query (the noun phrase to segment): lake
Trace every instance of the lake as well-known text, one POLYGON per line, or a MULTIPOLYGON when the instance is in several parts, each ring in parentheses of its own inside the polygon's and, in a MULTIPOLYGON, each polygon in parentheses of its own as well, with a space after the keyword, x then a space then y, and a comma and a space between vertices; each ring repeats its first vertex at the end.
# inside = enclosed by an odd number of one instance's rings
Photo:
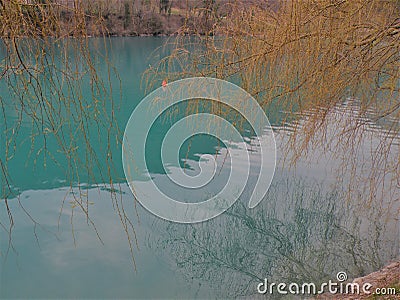
MULTIPOLYGON (((32 150, 30 140, 32 123, 23 119, 14 156, 9 161, 8 167, 14 193, 9 202, 15 223, 10 240, 6 228, 0 229, 0 298, 130 298, 134 299, 155 298, 254 298, 257 294, 257 285, 266 278, 272 282, 313 282, 318 283, 335 280, 338 272, 345 272, 350 279, 367 274, 400 257, 399 189, 390 184, 392 177, 384 176, 377 189, 380 196, 369 198, 368 188, 349 188, 352 178, 364 178, 374 166, 369 157, 377 146, 385 142, 383 136, 390 125, 399 121, 388 118, 378 123, 369 119, 364 123, 365 130, 356 150, 351 153, 334 149, 311 149, 292 167, 283 162, 288 140, 295 124, 303 123, 307 115, 301 115, 290 121, 285 118, 284 108, 270 106, 266 112, 273 128, 277 145, 278 163, 271 186, 264 200, 252 210, 247 207, 251 186, 245 189, 238 202, 217 218, 196 224, 178 224, 156 217, 136 202, 126 182, 122 166, 121 143, 110 143, 115 170, 112 174, 114 186, 102 181, 100 172, 90 175, 81 172, 79 180, 68 177, 68 164, 58 152, 59 145, 49 137, 47 148, 54 154, 57 162, 47 159, 45 168, 43 155, 34 156, 42 142, 39 138, 32 150), (342 165, 341 156, 354 155, 353 163, 360 167, 353 173, 351 168, 342 165), (87 198, 90 220, 78 207, 75 197, 87 198)), ((132 112, 146 94, 141 82, 143 72, 161 57, 149 55, 165 43, 166 38, 152 37, 111 38, 109 59, 120 79, 112 71, 113 95, 116 100, 115 117, 121 130, 125 127, 132 112)), ((190 202, 195 195, 192 191, 180 191, 169 185, 166 174, 179 166, 194 176, 198 171, 199 154, 213 154, 219 164, 224 161, 226 151, 215 138, 201 135, 184 144, 179 154, 179 165, 163 166, 160 157, 160 147, 163 136, 176 120, 184 116, 184 105, 174 115, 159 118, 153 125, 148 143, 148 169, 155 181, 163 186, 165 193, 190 202)), ((345 97, 341 106, 328 116, 327 140, 337 140, 336 129, 359 113, 357 99, 345 97)), ((0 95, 6 103, 5 114, 9 123, 17 122, 17 115, 12 103, 12 92, 0 81, 0 95)), ((107 149, 107 135, 99 134, 92 138, 91 148, 100 155, 107 149)), ((253 145, 251 160, 250 182, 255 181, 257 166, 257 145, 253 145)), ((225 182, 228 175, 222 170, 207 193, 212 193, 225 182)), ((6 224, 8 219, 5 203, 0 201, 0 219, 6 224)), ((394 136, 391 156, 398 155, 400 136, 394 136)), ((90 97, 90 84, 82 77, 83 97, 90 97)), ((245 125, 240 131, 252 145, 253 134, 245 125)), ((2 134, 1 157, 4 158, 4 119, 2 114, 2 134)), ((98 64, 106 79, 108 66, 100 60, 98 64)), ((100 51, 104 51, 99 40, 93 39, 89 42, 100 46, 100 51)), ((87 130, 96 132, 96 124, 87 130)), ((84 148, 84 143, 76 145, 84 148)))

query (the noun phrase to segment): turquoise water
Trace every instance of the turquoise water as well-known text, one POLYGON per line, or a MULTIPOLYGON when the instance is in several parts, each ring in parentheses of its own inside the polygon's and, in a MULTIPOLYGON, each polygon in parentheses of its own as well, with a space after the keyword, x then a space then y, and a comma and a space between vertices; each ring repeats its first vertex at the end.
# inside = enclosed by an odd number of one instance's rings
MULTIPOLYGON (((339 159, 330 152, 324 153, 319 149, 310 150, 312 159, 302 158, 294 170, 279 162, 270 191, 259 206, 251 210, 246 207, 250 187, 246 189, 238 203, 217 219, 194 225, 176 224, 157 218, 136 203, 125 181, 121 161, 121 145, 113 144, 111 148, 115 165, 113 181, 119 185, 111 187, 96 174, 95 179, 82 173, 79 184, 74 181, 70 189, 66 162, 58 155, 61 165, 48 161, 45 169, 40 155, 35 166, 29 157, 30 145, 26 140, 31 131, 29 122, 24 122, 18 137, 18 147, 8 166, 15 194, 9 201, 15 223, 10 241, 7 231, 0 228, 0 298, 211 298, 256 297, 258 284, 265 278, 278 282, 321 282, 336 278, 337 272, 344 271, 351 278, 366 274, 399 257, 399 228, 397 209, 398 190, 382 187, 383 197, 366 205, 363 190, 356 190, 347 197, 346 184, 352 175, 345 170, 338 176, 339 159), (90 220, 77 208, 73 197, 81 195, 88 201, 90 220), (132 227, 120 216, 122 205, 132 227)), ((121 90, 116 76, 111 75, 115 96, 119 107, 115 112, 120 127, 124 128, 132 111, 146 94, 140 84, 143 72, 154 62, 148 56, 166 41, 162 38, 115 38, 111 40, 110 60, 120 76, 121 90)), ((148 144, 149 171, 153 174, 154 180, 164 186, 166 193, 190 201, 194 194, 174 189, 166 184, 165 169, 161 163, 159 151, 161 139, 175 119, 184 115, 182 111, 173 118, 161 118, 153 126, 148 144)), ((224 161, 225 153, 215 138, 199 136, 184 145, 180 154, 181 166, 196 174, 198 154, 213 154, 224 161)), ((364 157, 380 142, 384 127, 371 123, 357 153, 356 163, 361 167, 361 173, 372 166, 364 157)), ((275 130, 279 159, 284 155, 286 141, 294 124, 280 122, 279 108, 268 110, 270 120, 275 130)), ((328 135, 334 138, 335 128, 357 113, 357 102, 348 98, 330 120, 328 135)), ((101 154, 106 147, 106 136, 93 138, 92 147, 101 154)), ((9 101, 11 93, 2 82, 0 96, 9 101)), ((8 220, 4 200, 0 204, 0 220, 8 220)), ((226 174, 222 171, 213 187, 217 189, 226 179, 226 174)), ((251 141, 253 134, 244 127, 241 133, 251 141)), ((16 119, 11 106, 7 111, 8 120, 16 119)), ((257 169, 257 154, 251 157, 253 171, 257 169)), ((50 141, 48 147, 57 154, 57 144, 50 141)), ((90 95, 84 81, 84 95, 90 95)), ((106 65, 98 64, 106 75, 106 65)))

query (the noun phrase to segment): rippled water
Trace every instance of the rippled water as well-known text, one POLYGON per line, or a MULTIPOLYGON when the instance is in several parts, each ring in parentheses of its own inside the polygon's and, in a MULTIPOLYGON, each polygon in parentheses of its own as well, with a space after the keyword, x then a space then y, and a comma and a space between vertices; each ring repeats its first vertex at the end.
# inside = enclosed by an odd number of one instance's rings
MULTIPOLYGON (((110 186, 101 182, 87 184, 84 176, 80 185, 69 189, 64 168, 50 163, 44 169, 39 161, 35 166, 27 158, 31 146, 26 142, 20 144, 9 166, 17 196, 9 201, 15 220, 11 245, 8 234, 0 230, 0 298, 22 298, 184 298, 255 297, 257 284, 265 278, 278 282, 320 282, 335 278, 338 271, 345 271, 350 278, 366 274, 399 257, 399 234, 398 208, 399 190, 388 184, 390 177, 384 177, 382 186, 377 189, 382 197, 366 201, 368 190, 355 188, 348 194, 348 184, 355 175, 341 165, 340 156, 353 155, 361 177, 375 165, 368 158, 375 146, 384 143, 385 132, 400 121, 388 118, 374 122, 374 111, 359 116, 356 99, 348 99, 328 116, 327 145, 335 145, 337 128, 356 117, 366 129, 355 152, 338 154, 332 149, 310 149, 308 155, 300 160, 295 169, 279 163, 270 189, 265 199, 254 209, 247 209, 248 196, 257 173, 257 146, 252 146, 250 182, 238 202, 224 214, 212 220, 194 225, 176 224, 155 217, 136 203, 123 177, 120 147, 113 149, 118 175, 114 180, 120 184, 114 194, 110 186), (117 196, 135 230, 129 232, 133 247, 133 256, 130 250, 128 237, 112 198, 117 196), (89 198, 90 220, 77 208, 74 199, 78 194, 89 198)), ((145 94, 140 88, 141 73, 153 62, 147 60, 149 54, 166 40, 159 38, 116 38, 111 41, 113 50, 111 60, 121 76, 122 92, 121 110, 116 111, 120 126, 124 127, 131 113, 145 94)), ((149 170, 167 194, 178 196, 184 201, 193 201, 194 193, 174 189, 164 174, 179 166, 171 166, 165 171, 159 159, 159 142, 174 120, 164 119, 158 121, 152 129, 148 156, 150 161, 149 170)), ((197 174, 199 154, 212 154, 220 164, 225 161, 226 151, 214 138, 198 136, 180 152, 181 164, 188 174, 197 174)), ((286 151, 286 142, 296 123, 302 125, 313 112, 286 123, 279 122, 284 112, 279 111, 269 115, 274 130, 280 159, 286 151)), ((209 194, 226 182, 227 174, 222 171, 216 177, 209 194)), ((30 134, 29 124, 25 123, 20 133, 21 142, 30 134)), ((3 200, 0 204, 0 220, 7 220, 7 215, 3 200)), ((1 84, 0 96, 4 98, 10 97, 8 90, 1 84)), ((250 146, 253 139, 251 132, 242 130, 250 146)), ((93 148, 100 148, 105 141, 100 139, 93 143, 93 148)), ((394 150, 398 149, 399 137, 393 136, 394 150)), ((396 158, 397 151, 388 154, 396 158)), ((14 117, 10 109, 8 117, 14 117)))

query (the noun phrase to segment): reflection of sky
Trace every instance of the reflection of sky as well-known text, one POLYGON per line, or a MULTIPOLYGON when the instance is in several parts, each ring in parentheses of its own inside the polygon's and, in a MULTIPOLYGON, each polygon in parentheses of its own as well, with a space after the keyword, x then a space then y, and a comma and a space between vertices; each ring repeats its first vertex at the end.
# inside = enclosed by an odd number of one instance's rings
MULTIPOLYGON (((62 200, 68 192, 67 188, 48 190, 26 190, 21 195, 21 204, 41 226, 36 227, 39 240, 39 247, 35 240, 33 224, 19 206, 16 200, 10 200, 16 223, 13 233, 13 242, 18 254, 11 251, 6 260, 3 255, 0 273, 0 297, 71 297, 166 298, 211 297, 217 295, 207 283, 202 282, 202 288, 198 291, 198 282, 190 284, 184 280, 174 266, 174 258, 177 254, 164 251, 162 247, 150 248, 146 246, 147 240, 151 243, 164 237, 159 227, 161 222, 163 227, 169 224, 154 217, 138 205, 139 222, 134 223, 140 250, 134 249, 137 266, 137 274, 133 270, 127 240, 118 217, 112 206, 109 191, 94 189, 83 189, 82 193, 89 192, 89 200, 95 203, 89 206, 90 214, 104 243, 101 244, 91 226, 87 224, 85 217, 75 207, 73 222, 76 248, 73 240, 71 224, 71 205, 72 195, 68 194, 60 220, 60 229, 57 230, 58 218, 62 200), (158 226, 153 226, 153 220, 158 220, 158 226)), ((309 182, 326 183, 327 191, 333 177, 326 165, 334 165, 332 159, 328 162, 322 159, 322 163, 309 166, 302 161, 296 170, 295 176, 309 182)), ((291 202, 290 190, 281 190, 279 200, 274 205, 274 218, 291 223, 296 213, 291 206, 291 202)), ((379 242, 389 245, 388 254, 380 253, 380 257, 389 257, 394 245, 398 245, 398 229, 395 222, 389 222, 379 242)), ((121 195, 127 212, 131 220, 137 220, 131 193, 126 185, 123 185, 121 195)), ((363 238, 368 238, 368 230, 381 222, 375 214, 372 219, 368 214, 362 222, 364 227, 363 238)), ((274 179, 275 184, 288 179, 289 172, 280 169, 274 179)), ((4 255, 7 244, 6 236, 1 232, 1 251, 4 255)), ((354 220, 348 219, 344 225, 351 232, 354 220)), ((193 168, 193 173, 197 173, 197 161, 187 161, 193 168)), ((305 209, 313 209, 308 197, 303 204, 305 209)), ((256 167, 258 157, 255 153, 249 157, 256 167)), ((268 197, 259 205, 266 208, 270 207, 268 197)), ((161 175, 157 175, 155 180, 162 185, 165 178, 161 175)), ((0 220, 6 220, 5 210, 1 210, 0 220)), ((217 160, 224 156, 226 149, 221 149, 221 153, 217 160)), ((239 275, 236 280, 242 280, 239 275)))
MULTIPOLYGON (((21 203, 31 215, 40 225, 36 227, 39 245, 35 241, 34 226, 18 205, 16 200, 10 201, 17 224, 13 231, 13 241, 16 252, 10 251, 7 258, 4 255, 7 248, 7 238, 1 231, 1 250, 3 254, 0 271, 0 297, 27 297, 52 298, 59 297, 120 298, 127 297, 131 298, 188 297, 198 292, 171 270, 168 264, 151 250, 147 249, 144 242, 146 238, 155 238, 158 232, 151 230, 151 216, 139 207, 141 222, 134 224, 140 249, 133 249, 138 271, 134 271, 126 238, 117 214, 113 209, 108 192, 95 189, 87 190, 91 199, 96 198, 95 204, 89 206, 90 214, 104 243, 102 245, 91 227, 87 224, 85 216, 75 207, 73 220, 76 248, 74 244, 70 222, 71 212, 70 195, 66 198, 65 206, 60 219, 60 229, 57 230, 58 215, 61 205, 60 200, 66 195, 66 190, 56 189, 52 190, 26 191, 21 194, 21 203)), ((135 214, 130 193, 127 189, 123 196, 125 208, 133 220, 135 214)), ((2 209, 1 220, 7 218, 2 209)), ((207 296, 201 290, 199 295, 207 296)), ((123 185, 124 191, 128 187, 123 185)))

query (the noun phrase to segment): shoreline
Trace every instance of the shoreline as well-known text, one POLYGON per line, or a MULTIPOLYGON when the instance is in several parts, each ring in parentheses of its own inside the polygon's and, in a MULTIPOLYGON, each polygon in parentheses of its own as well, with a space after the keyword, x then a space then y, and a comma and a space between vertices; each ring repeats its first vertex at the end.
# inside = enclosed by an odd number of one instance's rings
POLYGON ((368 284, 372 285, 371 290, 372 293, 368 294, 363 293, 357 294, 327 294, 325 293, 314 298, 318 300, 322 299, 339 300, 343 300, 384 299, 391 300, 396 299, 400 299, 400 259, 397 259, 386 265, 382 268, 374 272, 368 274, 364 276, 356 278, 351 281, 345 283, 351 283, 358 284, 361 288, 364 284, 368 284), (383 289, 396 289, 395 294, 391 294, 381 295, 374 294, 376 288, 383 289))

